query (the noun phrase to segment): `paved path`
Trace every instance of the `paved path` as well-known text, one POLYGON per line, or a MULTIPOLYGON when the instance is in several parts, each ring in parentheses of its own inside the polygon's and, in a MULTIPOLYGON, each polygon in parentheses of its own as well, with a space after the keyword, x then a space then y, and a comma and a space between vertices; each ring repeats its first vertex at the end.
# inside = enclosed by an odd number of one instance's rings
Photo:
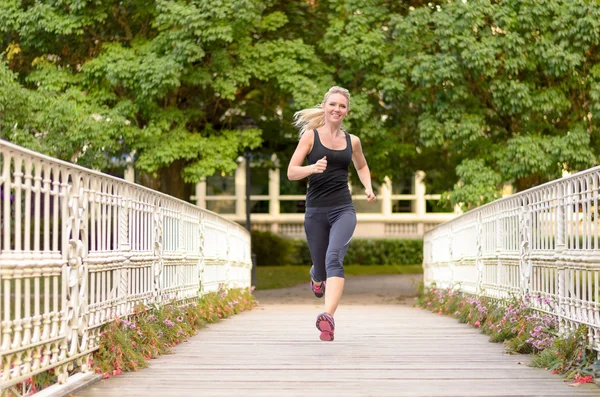
MULTIPOLYGON (((372 276, 351 276, 346 279, 342 306, 347 305, 401 304, 413 305, 418 285, 422 280, 422 275, 376 275, 372 276)), ((279 304, 304 304, 321 305, 323 301, 314 297, 307 282, 294 287, 274 290, 256 291, 255 295, 262 305, 279 304)))
POLYGON ((173 353, 151 361, 149 368, 102 381, 74 394, 78 397, 131 396, 201 396, 262 397, 313 396, 349 397, 492 396, 564 396, 577 397, 600 396, 600 389, 593 385, 570 387, 561 378, 546 371, 527 367, 525 356, 505 354, 502 345, 488 342, 486 337, 477 331, 454 320, 406 305, 407 299, 396 300, 394 294, 411 288, 407 277, 349 278, 344 302, 336 316, 335 342, 320 342, 314 321, 322 306, 315 298, 306 298, 306 287, 259 293, 261 307, 209 326, 193 338, 173 349, 173 353))

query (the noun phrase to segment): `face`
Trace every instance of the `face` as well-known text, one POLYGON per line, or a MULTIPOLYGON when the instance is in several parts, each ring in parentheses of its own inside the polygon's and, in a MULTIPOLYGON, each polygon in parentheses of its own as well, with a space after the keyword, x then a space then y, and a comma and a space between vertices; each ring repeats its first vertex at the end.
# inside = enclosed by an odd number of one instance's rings
POLYGON ((348 102, 345 96, 341 94, 337 93, 332 93, 327 99, 322 105, 322 106, 325 111, 325 117, 326 121, 336 124, 340 124, 348 112, 348 102))

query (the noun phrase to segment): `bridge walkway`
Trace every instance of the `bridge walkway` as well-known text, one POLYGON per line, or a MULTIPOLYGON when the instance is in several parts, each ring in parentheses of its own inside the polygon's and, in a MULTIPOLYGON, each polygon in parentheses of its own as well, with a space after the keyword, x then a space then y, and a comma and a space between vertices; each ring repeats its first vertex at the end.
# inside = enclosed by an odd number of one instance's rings
POLYGON ((545 396, 600 397, 600 389, 592 384, 571 387, 558 376, 541 369, 527 367, 528 356, 507 354, 502 345, 490 343, 484 334, 455 320, 412 307, 409 296, 397 300, 397 295, 407 295, 412 285, 405 276, 372 276, 368 278, 349 278, 343 304, 336 315, 335 342, 321 342, 313 322, 321 307, 320 302, 307 295, 306 285, 283 290, 258 292, 261 307, 206 327, 196 336, 174 348, 172 353, 151 361, 149 368, 98 382, 71 395, 78 397, 208 396, 253 397, 323 395, 333 397, 405 397, 545 396))

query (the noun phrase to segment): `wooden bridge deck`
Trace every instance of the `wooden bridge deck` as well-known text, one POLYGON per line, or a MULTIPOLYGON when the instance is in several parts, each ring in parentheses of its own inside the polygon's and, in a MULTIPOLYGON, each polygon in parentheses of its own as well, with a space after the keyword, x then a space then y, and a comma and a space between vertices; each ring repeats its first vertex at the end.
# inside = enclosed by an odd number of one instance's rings
POLYGON ((342 306, 336 316, 335 342, 321 342, 313 322, 321 307, 313 303, 296 304, 267 303, 253 311, 244 313, 203 329, 197 336, 173 349, 173 353, 151 361, 149 368, 101 381, 73 394, 77 397, 134 396, 262 396, 307 396, 316 395, 337 397, 392 396, 545 396, 566 396, 575 397, 600 396, 600 389, 592 384, 571 387, 559 377, 543 370, 526 367, 526 356, 506 354, 501 344, 492 344, 479 332, 452 319, 400 304, 342 306))

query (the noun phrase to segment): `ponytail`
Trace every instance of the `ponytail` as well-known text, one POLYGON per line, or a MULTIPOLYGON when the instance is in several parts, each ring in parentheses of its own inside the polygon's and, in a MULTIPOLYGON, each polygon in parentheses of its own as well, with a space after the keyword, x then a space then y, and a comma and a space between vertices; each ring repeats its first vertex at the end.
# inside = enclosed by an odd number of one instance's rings
POLYGON ((307 131, 318 128, 324 125, 325 115, 325 110, 320 106, 316 106, 318 107, 309 108, 299 111, 294 114, 294 119, 293 124, 299 131, 299 138, 307 131))

